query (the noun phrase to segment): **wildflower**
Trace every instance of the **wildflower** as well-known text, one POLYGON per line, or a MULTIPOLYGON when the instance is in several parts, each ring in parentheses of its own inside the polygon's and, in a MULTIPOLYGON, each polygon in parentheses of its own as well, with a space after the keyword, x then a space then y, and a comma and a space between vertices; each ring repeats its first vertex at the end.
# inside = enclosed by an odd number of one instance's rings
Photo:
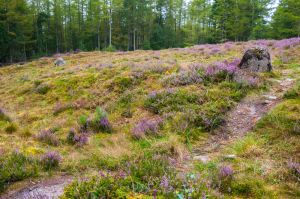
POLYGON ((46 130, 43 130, 36 136, 38 140, 39 140, 48 144, 56 146, 59 144, 59 140, 58 139, 55 135, 53 131, 50 129, 46 130))
POLYGON ((169 182, 168 178, 164 175, 161 180, 160 185, 161 188, 165 190, 167 190, 169 187, 169 182))
POLYGON ((231 166, 222 166, 219 170, 219 174, 221 178, 227 178, 232 177, 233 173, 233 170, 231 166))
POLYGON ((290 161, 288 164, 288 168, 297 174, 300 175, 300 163, 292 162, 290 161))
POLYGON ((142 119, 134 128, 132 132, 134 138, 135 137, 136 139, 140 139, 142 138, 147 134, 156 134, 158 132, 159 128, 162 123, 162 119, 158 118, 159 119, 142 119))
POLYGON ((54 151, 49 151, 51 152, 48 152, 41 157, 41 161, 45 168, 48 169, 54 168, 59 166, 60 160, 61 162, 61 158, 60 154, 54 151))
POLYGON ((150 98, 155 98, 157 94, 157 91, 153 91, 147 96, 150 98))

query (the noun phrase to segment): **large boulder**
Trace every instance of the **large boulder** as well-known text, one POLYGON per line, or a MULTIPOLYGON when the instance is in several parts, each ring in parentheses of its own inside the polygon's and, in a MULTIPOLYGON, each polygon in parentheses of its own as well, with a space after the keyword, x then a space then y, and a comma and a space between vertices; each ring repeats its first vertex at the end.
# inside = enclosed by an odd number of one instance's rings
POLYGON ((242 69, 246 69, 251 71, 254 72, 268 72, 272 71, 272 68, 270 54, 269 55, 268 49, 261 47, 253 47, 255 48, 248 49, 245 53, 238 67, 242 69))
POLYGON ((57 66, 61 66, 66 64, 65 60, 61 57, 60 57, 56 59, 54 63, 56 67, 57 66))

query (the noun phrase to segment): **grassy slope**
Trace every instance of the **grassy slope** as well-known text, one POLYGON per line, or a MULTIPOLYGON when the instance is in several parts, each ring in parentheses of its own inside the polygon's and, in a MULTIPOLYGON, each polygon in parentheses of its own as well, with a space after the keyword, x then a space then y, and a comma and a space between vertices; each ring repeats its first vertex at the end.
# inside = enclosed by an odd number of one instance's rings
MULTIPOLYGON (((185 49, 174 49, 159 51, 146 51, 106 53, 101 52, 85 53, 74 55, 63 55, 68 64, 60 68, 53 65, 54 58, 44 58, 34 61, 22 66, 15 65, 0 69, 0 92, 1 98, 0 107, 5 109, 12 122, 0 121, 0 150, 5 154, 17 149, 26 155, 32 157, 38 157, 45 152, 50 150, 59 151, 63 158, 59 171, 68 172, 75 174, 82 170, 88 174, 104 169, 115 169, 121 160, 127 160, 131 157, 137 157, 148 150, 153 151, 163 148, 167 153, 176 151, 177 158, 182 159, 187 150, 185 143, 196 137, 205 139, 207 132, 200 126, 189 128, 189 133, 196 136, 189 138, 185 135, 185 129, 181 130, 178 126, 185 113, 182 108, 191 108, 184 104, 178 112, 173 110, 173 119, 168 119, 160 132, 160 136, 155 138, 150 137, 139 141, 132 139, 131 131, 135 124, 142 118, 152 118, 156 115, 144 107, 144 102, 151 91, 159 91, 167 87, 162 84, 162 79, 166 76, 181 69, 185 69, 192 64, 206 64, 226 60, 232 60, 237 57, 241 57, 243 51, 252 43, 235 43, 228 46, 224 45, 197 47, 185 49), (78 127, 78 118, 83 114, 89 115, 94 113, 96 106, 100 106, 107 111, 114 130, 112 134, 102 133, 92 135, 89 140, 89 144, 83 147, 79 147, 68 145, 65 140, 70 128, 78 127), (39 141, 34 137, 39 131, 50 128, 57 130, 55 134, 60 140, 60 145, 52 146, 39 141), (8 129, 13 123, 17 130, 11 134, 8 129), (219 52, 212 52, 214 48, 219 48, 219 52), (130 112, 131 117, 123 116, 130 112)), ((204 103, 203 107, 197 103, 190 109, 201 110, 209 109, 204 114, 222 114, 245 94, 245 90, 237 88, 235 84, 226 82, 214 82, 206 84, 197 84, 182 86, 169 86, 178 89, 182 92, 195 93, 204 103)), ((286 50, 291 55, 297 54, 300 50, 295 48, 286 50)), ((291 67, 296 65, 298 60, 292 59, 286 66, 291 67)), ((278 49, 272 48, 272 54, 278 55, 278 49)), ((280 62, 279 57, 274 57, 278 67, 280 62)))
POLYGON ((211 179, 219 166, 220 165, 228 165, 232 167, 234 172, 233 178, 230 183, 226 185, 226 189, 221 191, 226 198, 300 198, 300 186, 299 181, 300 175, 299 171, 300 167, 300 146, 299 137, 300 133, 299 129, 300 113, 300 97, 299 70, 297 69, 299 61, 298 60, 293 64, 286 64, 281 66, 294 70, 294 74, 290 77, 298 79, 296 86, 292 89, 285 93, 284 98, 281 102, 259 121, 253 131, 249 133, 245 136, 218 153, 223 155, 217 156, 207 164, 195 163, 195 172, 199 172, 211 179), (225 154, 233 154, 237 157, 233 159, 229 158, 223 158, 225 154))

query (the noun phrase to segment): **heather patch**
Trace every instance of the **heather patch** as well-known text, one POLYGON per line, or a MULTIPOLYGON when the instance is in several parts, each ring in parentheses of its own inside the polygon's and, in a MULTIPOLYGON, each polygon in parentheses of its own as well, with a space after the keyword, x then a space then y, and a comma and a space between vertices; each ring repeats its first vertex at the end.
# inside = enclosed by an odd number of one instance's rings
POLYGON ((58 167, 60 162, 62 158, 61 158, 60 154, 54 151, 50 151, 42 155, 40 159, 41 163, 46 170, 50 170, 58 167))
POLYGON ((70 129, 68 134, 66 138, 67 143, 73 145, 77 145, 75 146, 81 147, 87 144, 88 142, 88 136, 87 134, 83 134, 77 133, 75 129, 70 129))
POLYGON ((80 128, 80 132, 84 133, 88 133, 90 131, 94 133, 104 132, 108 132, 108 133, 112 131, 112 126, 108 118, 107 112, 100 107, 97 107, 94 114, 88 117, 84 115, 81 115, 78 122, 80 128))
POLYGON ((174 73, 170 75, 163 78, 162 80, 163 84, 168 85, 177 86, 181 86, 195 84, 202 83, 203 81, 202 77, 197 71, 193 71, 185 70, 187 71, 182 71, 178 73, 174 73))
POLYGON ((38 172, 37 161, 33 158, 25 156, 24 154, 17 151, 15 151, 8 154, 1 154, 0 159, 0 192, 4 191, 9 184, 15 182, 31 177, 37 176, 38 172))
POLYGON ((43 130, 38 133, 36 137, 39 141, 49 144, 49 145, 58 146, 60 142, 58 138, 56 137, 55 132, 51 129, 47 129, 49 130, 43 130))
POLYGON ((10 117, 5 113, 4 109, 1 109, 0 107, 0 121, 9 121, 7 122, 11 121, 10 117))
POLYGON ((127 197, 135 195, 146 197, 182 198, 205 198, 210 186, 208 182, 199 175, 191 173, 176 177, 176 172, 170 163, 169 158, 163 154, 158 154, 151 152, 138 157, 131 161, 125 163, 122 170, 112 173, 109 171, 100 171, 98 175, 90 179, 83 181, 76 181, 66 188, 63 198, 67 198, 76 196, 87 197, 93 190, 93 197, 101 197, 101 196, 117 198, 127 197))
POLYGON ((154 113, 159 114, 175 111, 180 111, 187 107, 187 106, 191 106, 196 103, 198 102, 199 97, 197 94, 189 93, 185 90, 175 89, 166 89, 168 90, 158 91, 154 91, 149 94, 147 99, 145 100, 144 105, 147 109, 154 113))
POLYGON ((37 87, 36 85, 35 92, 42 95, 48 94, 46 93, 50 90, 50 86, 46 84, 39 84, 37 87))
POLYGON ((155 118, 151 119, 143 118, 135 125, 132 131, 132 136, 136 139, 141 139, 145 137, 146 135, 149 136, 153 136, 157 135, 160 128, 161 127, 163 122, 161 118, 155 118))

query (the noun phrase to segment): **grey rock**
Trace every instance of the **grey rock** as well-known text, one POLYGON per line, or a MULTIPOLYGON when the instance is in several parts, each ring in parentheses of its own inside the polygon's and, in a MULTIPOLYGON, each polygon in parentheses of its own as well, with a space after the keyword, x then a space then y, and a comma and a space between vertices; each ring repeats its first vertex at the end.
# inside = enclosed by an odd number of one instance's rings
POLYGON ((199 161, 205 164, 209 162, 210 160, 211 159, 207 156, 203 155, 198 155, 200 156, 195 156, 193 159, 197 161, 199 161))
POLYGON ((241 69, 246 69, 255 72, 268 72, 272 71, 271 58, 267 48, 259 47, 253 47, 255 48, 251 48, 246 51, 239 65, 237 66, 241 69))
POLYGON ((60 57, 56 59, 54 63, 56 67, 57 66, 61 66, 66 64, 65 60, 61 57, 60 57))
POLYGON ((276 96, 270 95, 265 95, 264 97, 268 99, 269 100, 276 100, 278 98, 276 96))
POLYGON ((224 155, 224 159, 236 159, 236 155, 234 154, 227 154, 229 155, 224 155))

